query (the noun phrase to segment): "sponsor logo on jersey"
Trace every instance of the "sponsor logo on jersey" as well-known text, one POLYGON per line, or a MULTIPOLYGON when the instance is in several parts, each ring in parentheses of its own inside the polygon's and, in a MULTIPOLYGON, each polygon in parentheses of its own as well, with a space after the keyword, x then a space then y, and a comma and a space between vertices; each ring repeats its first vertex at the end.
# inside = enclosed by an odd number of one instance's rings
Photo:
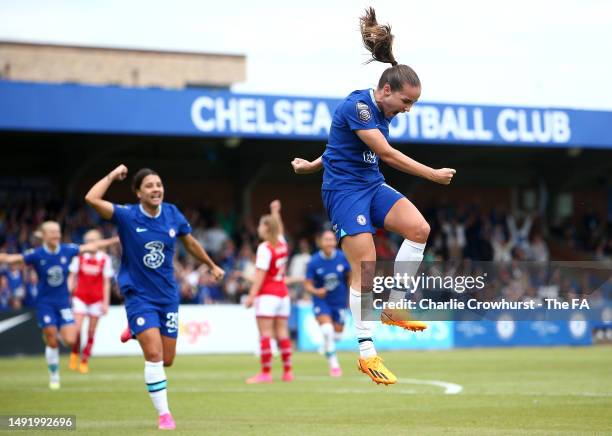
POLYGON ((136 230, 137 233, 139 233, 147 231, 147 229, 145 228, 137 227, 136 230))
POLYGON ((368 105, 362 102, 357 102, 356 104, 356 108, 358 117, 361 121, 366 122, 370 120, 372 116, 372 114, 370 108, 368 105))
POLYGON ((143 257, 143 261, 146 266, 152 269, 156 269, 162 265, 165 259, 165 255, 163 252, 164 247, 164 243, 160 241, 151 241, 144 245, 145 249, 150 251, 143 257))
POLYGON ((47 273, 47 282, 49 286, 54 287, 60 286, 64 280, 64 276, 62 267, 58 265, 50 267, 47 273))

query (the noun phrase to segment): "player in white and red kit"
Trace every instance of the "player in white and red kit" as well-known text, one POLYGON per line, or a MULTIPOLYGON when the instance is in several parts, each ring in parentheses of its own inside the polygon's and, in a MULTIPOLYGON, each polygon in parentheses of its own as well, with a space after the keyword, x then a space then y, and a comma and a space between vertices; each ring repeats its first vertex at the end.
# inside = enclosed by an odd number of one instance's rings
MULTIPOLYGON (((101 250, 94 253, 85 253, 73 258, 69 268, 70 274, 69 281, 70 289, 73 290, 72 302, 77 334, 77 339, 73 346, 69 364, 69 368, 73 370, 78 369, 82 373, 89 373, 88 362, 92 350, 97 323, 99 318, 107 313, 110 299, 110 280, 114 275, 111 258, 108 254, 101 250), (86 344, 82 351, 81 359, 79 364, 79 356, 81 352, 81 340, 80 333, 83 320, 86 316, 89 317, 88 334, 86 344)), ((95 229, 85 233, 84 240, 86 244, 102 239, 101 234, 95 229)))
POLYGON ((285 276, 288 257, 288 247, 283 234, 283 225, 280 214, 281 204, 279 200, 274 200, 270 205, 271 214, 262 216, 258 228, 258 235, 263 241, 258 247, 257 252, 255 277, 245 302, 246 308, 254 305, 260 337, 260 344, 261 372, 245 381, 249 384, 272 382, 271 369, 272 350, 271 345, 271 338, 275 337, 281 354, 283 365, 283 373, 282 380, 288 382, 294 379, 291 363, 291 343, 288 326, 291 305, 288 291, 285 281, 285 276))

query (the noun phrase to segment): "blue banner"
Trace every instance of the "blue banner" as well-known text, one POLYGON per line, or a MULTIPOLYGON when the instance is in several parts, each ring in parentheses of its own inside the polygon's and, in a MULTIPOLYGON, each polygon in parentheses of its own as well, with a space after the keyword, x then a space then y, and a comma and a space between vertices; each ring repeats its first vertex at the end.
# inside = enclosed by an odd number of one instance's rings
MULTIPOLYGON (((0 130, 158 135, 179 135, 286 139, 326 141, 334 110, 341 100, 336 98, 321 98, 236 94, 225 90, 205 89, 165 90, 67 84, 41 84, 0 81, 0 130)), ((407 114, 401 114, 394 118, 390 129, 391 141, 398 143, 421 143, 534 146, 539 147, 565 147, 612 148, 612 112, 543 108, 532 108, 424 103, 420 102, 407 114)))
POLYGON ((477 347, 534 346, 588 345, 592 344, 591 324, 579 313, 576 317, 571 317, 567 320, 515 321, 509 316, 502 316, 498 321, 455 321, 454 326, 454 342, 456 347, 477 347))
MULTIPOLYGON (((452 321, 436 321, 430 323, 427 330, 418 333, 410 332, 394 327, 376 323, 375 336, 376 348, 382 350, 417 349, 448 349, 453 347, 453 336, 452 321)), ((322 336, 319 325, 315 319, 311 305, 299 305, 298 310, 298 349, 304 351, 318 351, 322 344, 322 336)), ((346 319, 342 340, 336 343, 336 349, 341 350, 348 350, 353 351, 357 350, 357 339, 354 333, 354 328, 352 319, 349 312, 346 319)))

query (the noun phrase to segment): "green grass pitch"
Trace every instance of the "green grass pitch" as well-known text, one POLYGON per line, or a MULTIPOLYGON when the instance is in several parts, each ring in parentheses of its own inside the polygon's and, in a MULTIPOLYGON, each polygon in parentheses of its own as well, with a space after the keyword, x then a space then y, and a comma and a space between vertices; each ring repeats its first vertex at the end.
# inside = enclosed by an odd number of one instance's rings
MULTIPOLYGON (((173 367, 167 369, 170 406, 177 423, 177 434, 347 435, 404 434, 518 435, 529 434, 600 434, 612 432, 612 347, 482 349, 442 351, 409 351, 380 353, 401 381, 389 387, 375 385, 355 368, 356 354, 344 353, 340 355, 345 377, 338 379, 328 378, 325 358, 315 353, 297 353, 293 356, 296 379, 292 384, 279 382, 279 357, 274 358, 275 383, 268 385, 246 385, 243 380, 257 371, 259 361, 252 355, 178 356, 173 367)), ((62 356, 62 388, 58 391, 48 391, 45 363, 42 357, 0 359, 0 414, 72 414, 77 416, 77 434, 156 434, 156 416, 144 386, 142 357, 93 358, 90 363, 91 374, 84 375, 67 371, 67 357, 62 356)), ((44 435, 67 433, 44 431, 44 435)))

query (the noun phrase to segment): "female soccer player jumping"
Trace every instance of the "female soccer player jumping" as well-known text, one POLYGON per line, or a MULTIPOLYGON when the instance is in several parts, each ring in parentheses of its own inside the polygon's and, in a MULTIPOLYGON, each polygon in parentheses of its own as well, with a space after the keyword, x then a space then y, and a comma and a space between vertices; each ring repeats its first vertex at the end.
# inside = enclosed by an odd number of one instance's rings
MULTIPOLYGON (((89 373, 88 361, 92 351, 96 329, 99 318, 107 313, 110 300, 110 279, 114 276, 114 272, 110 255, 100 250, 94 253, 85 253, 73 259, 69 267, 70 275, 68 281, 69 288, 73 293, 72 301, 77 337, 70 356, 69 366, 70 370, 78 370, 82 373, 89 373), (89 318, 86 344, 81 353, 81 340, 80 336, 82 323, 85 317, 89 318)), ((94 229, 85 233, 84 240, 86 244, 95 242, 103 238, 100 232, 94 229)))
POLYGON ((256 257, 256 270, 255 277, 245 302, 247 308, 255 305, 256 318, 260 337, 260 346, 261 372, 246 380, 246 384, 267 383, 272 383, 271 366, 272 353, 271 344, 271 338, 275 336, 283 363, 283 373, 282 380, 288 382, 294 379, 291 363, 291 343, 288 326, 288 320, 290 313, 290 299, 285 281, 286 269, 288 257, 288 248, 284 236, 284 229, 280 213, 281 209, 281 204, 279 200, 274 200, 270 205, 271 214, 262 216, 257 229, 259 237, 264 241, 258 246, 256 257))
POLYGON ((63 343, 67 346, 72 347, 76 341, 77 333, 74 323, 74 319, 70 303, 70 295, 67 284, 69 265, 74 257, 86 252, 94 252, 119 242, 117 238, 106 239, 80 245, 61 243, 61 230, 59 224, 54 221, 46 221, 40 227, 43 245, 37 249, 29 250, 21 254, 12 254, 0 253, 0 263, 32 265, 36 271, 39 280, 37 296, 35 302, 38 324, 43 330, 43 335, 46 345, 45 352, 50 378, 49 388, 55 390, 60 388, 58 331, 63 343))
MULTIPOLYGON (((386 183, 379 169, 379 158, 395 169, 445 185, 451 182, 455 170, 450 168, 434 169, 417 162, 392 147, 388 141, 390 121, 395 115, 409 111, 421 95, 420 79, 412 68, 398 63, 392 53, 393 36, 389 25, 378 25, 373 7, 359 19, 364 46, 371 52, 373 60, 391 64, 380 77, 377 88, 354 91, 337 108, 333 118, 326 150, 322 156, 311 162, 298 158, 291 161, 296 173, 306 174, 318 171, 323 167, 322 198, 330 220, 352 268, 350 303, 360 350, 359 369, 377 383, 392 384, 397 382, 395 375, 385 367, 381 358, 377 355, 372 338, 372 322, 361 320, 361 263, 376 261, 376 253, 372 235, 380 226, 405 237, 395 259, 395 272, 415 275, 422 258, 430 227, 416 207, 400 193, 386 183)), ((386 309, 381 316, 382 322, 415 331, 426 328, 425 323, 401 319, 401 314, 386 309)), ((396 302, 404 298, 405 291, 393 290, 389 301, 396 302)))
POLYGON ((118 205, 102 199, 112 182, 126 179, 128 170, 124 165, 120 165, 95 184, 84 198, 104 219, 111 219, 117 225, 123 250, 118 281, 124 297, 129 326, 142 348, 145 360, 144 377, 150 396, 159 416, 158 429, 175 429, 175 422, 168 408, 167 393, 167 384, 164 366, 171 366, 175 357, 178 328, 178 314, 179 292, 174 276, 173 263, 177 238, 182 242, 189 253, 210 268, 212 274, 218 281, 224 277, 224 271, 215 264, 191 233, 191 226, 175 205, 163 202, 164 188, 160 175, 149 169, 142 169, 135 174, 131 187, 139 200, 138 204, 118 205))
POLYGON ((343 374, 335 352, 335 342, 341 337, 344 327, 348 293, 347 284, 350 280, 350 265, 341 250, 336 249, 337 242, 334 232, 326 230, 318 237, 319 252, 313 255, 307 267, 305 286, 305 290, 313 295, 313 309, 317 320, 320 326, 323 337, 323 348, 330 367, 330 377, 339 377, 343 374))

